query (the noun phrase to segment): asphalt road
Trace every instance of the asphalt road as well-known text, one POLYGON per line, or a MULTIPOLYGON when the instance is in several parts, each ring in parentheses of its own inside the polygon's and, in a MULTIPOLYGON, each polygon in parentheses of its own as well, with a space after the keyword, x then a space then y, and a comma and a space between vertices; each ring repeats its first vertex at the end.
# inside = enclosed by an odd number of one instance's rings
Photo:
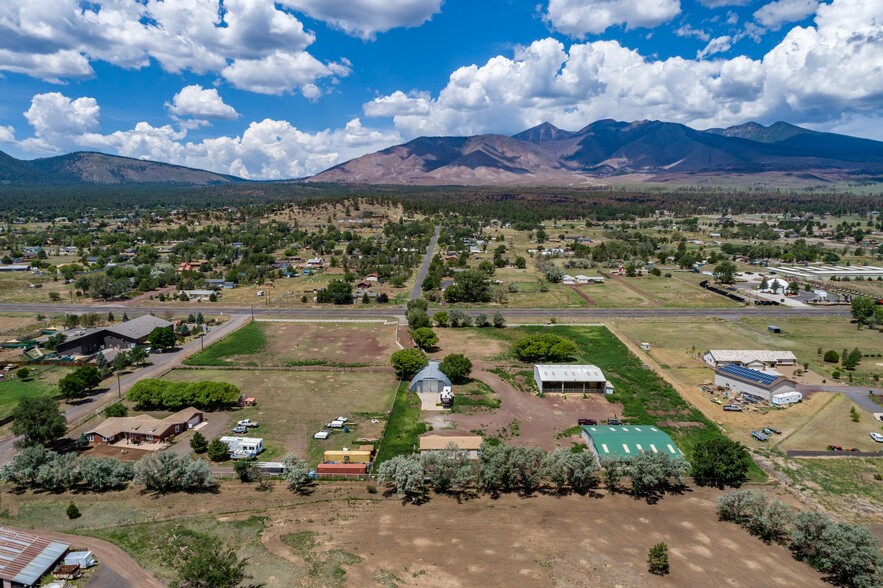
POLYGON ((422 290, 422 284, 427 274, 437 243, 440 232, 440 227, 436 226, 420 268, 417 275, 416 281, 412 289, 409 300, 414 300, 420 297, 422 290))
MULTIPOLYGON (((49 314, 124 311, 131 315, 158 313, 188 314, 198 310, 214 314, 233 315, 251 315, 267 317, 317 319, 398 318, 404 316, 406 307, 398 305, 362 307, 342 306, 331 306, 320 308, 277 308, 242 306, 227 306, 210 303, 184 305, 142 306, 129 306, 109 304, 76 305, 64 304, 0 304, 0 312, 35 313, 49 314)), ((551 308, 499 308, 500 312, 507 318, 530 317, 546 317, 586 319, 657 317, 716 317, 731 320, 747 317, 783 318, 792 317, 821 317, 830 316, 851 317, 851 309, 847 307, 808 308, 770 307, 716 308, 586 308, 571 309, 551 308)), ((488 308, 463 309, 471 315, 488 312, 488 308)))
POLYGON ((813 391, 838 392, 843 394, 848 397, 861 408, 870 413, 883 412, 883 406, 877 404, 870 396, 869 391, 873 391, 876 396, 883 396, 883 389, 879 388, 851 386, 825 385, 821 385, 799 384, 796 389, 801 392, 813 391))

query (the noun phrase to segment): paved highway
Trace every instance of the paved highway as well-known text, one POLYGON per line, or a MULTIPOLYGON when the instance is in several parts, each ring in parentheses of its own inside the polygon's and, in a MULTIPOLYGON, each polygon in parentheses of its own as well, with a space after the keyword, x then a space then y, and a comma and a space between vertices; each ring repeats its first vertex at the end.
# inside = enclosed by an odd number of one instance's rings
POLYGON ((419 298, 422 292, 422 284, 427 274, 437 243, 440 232, 440 227, 436 226, 432 237, 423 260, 410 295, 409 300, 415 300, 419 298))
MULTIPOLYGON (((222 304, 198 303, 155 306, 131 306, 110 303, 86 305, 56 304, 5 304, 0 304, 0 312, 42 313, 46 314, 124 311, 131 315, 168 312, 185 315, 197 311, 207 313, 229 315, 251 315, 264 317, 332 319, 379 318, 402 317, 405 313, 405 306, 396 305, 363 307, 359 306, 330 306, 319 308, 288 308, 237 306, 227 306, 222 304)), ((585 320, 613 318, 668 317, 674 318, 703 317, 715 317, 733 320, 745 317, 781 318, 796 317, 852 316, 849 306, 840 307, 810 308, 768 307, 716 308, 580 308, 572 309, 550 308, 498 308, 506 318, 531 317, 555 317, 560 320, 569 318, 585 320)), ((472 308, 464 311, 472 315, 498 310, 494 308, 472 308)))

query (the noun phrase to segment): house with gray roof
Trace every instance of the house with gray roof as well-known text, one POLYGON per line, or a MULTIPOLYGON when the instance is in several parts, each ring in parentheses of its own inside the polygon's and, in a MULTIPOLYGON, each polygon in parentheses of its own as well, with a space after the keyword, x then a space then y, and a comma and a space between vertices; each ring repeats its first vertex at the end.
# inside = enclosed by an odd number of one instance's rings
POLYGON ((68 551, 71 545, 8 527, 0 527, 0 586, 14 588, 27 588, 38 585, 40 578, 54 569, 68 551))

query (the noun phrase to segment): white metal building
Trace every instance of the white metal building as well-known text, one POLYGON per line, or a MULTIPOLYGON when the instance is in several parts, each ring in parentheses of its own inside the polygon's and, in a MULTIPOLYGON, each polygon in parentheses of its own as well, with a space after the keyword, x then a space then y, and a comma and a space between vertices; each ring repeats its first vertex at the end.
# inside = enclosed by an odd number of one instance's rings
POLYGON ((846 278, 854 279, 860 277, 866 280, 871 279, 883 278, 883 267, 873 266, 849 266, 827 265, 796 265, 792 266, 782 266, 775 268, 775 272, 782 275, 798 278, 814 280, 828 280, 835 277, 839 279, 846 278))
POLYGON ((263 450, 263 438, 234 437, 225 436, 220 438, 221 441, 227 444, 233 458, 250 457, 258 456, 263 450))
POLYGON ((580 393, 599 392, 609 394, 613 393, 614 387, 606 378, 603 373, 596 365, 567 365, 557 364, 555 365, 535 365, 534 374, 536 385, 541 393, 580 393))
POLYGON ((797 362, 796 356, 790 351, 758 350, 709 350, 703 354, 703 360, 713 368, 720 368, 730 364, 761 370, 775 367, 779 365, 794 366, 797 362))
POLYGON ((796 382, 783 376, 766 373, 733 364, 729 364, 715 371, 715 387, 724 388, 762 400, 772 402, 774 395, 783 398, 794 398, 780 395, 796 393, 796 382))

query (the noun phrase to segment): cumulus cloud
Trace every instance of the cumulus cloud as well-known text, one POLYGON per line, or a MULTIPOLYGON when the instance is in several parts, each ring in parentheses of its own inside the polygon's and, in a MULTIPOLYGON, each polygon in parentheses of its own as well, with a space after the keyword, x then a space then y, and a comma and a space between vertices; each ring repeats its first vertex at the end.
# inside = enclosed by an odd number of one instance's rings
POLYGON ((776 0, 765 5, 755 11, 753 15, 756 22, 767 29, 776 30, 780 29, 783 24, 800 21, 815 13, 819 5, 819 0, 776 0))
POLYGON ((34 129, 36 135, 24 141, 25 148, 47 151, 56 151, 71 145, 70 138, 88 132, 98 126, 100 110, 96 100, 90 97, 71 99, 57 92, 35 95, 28 110, 24 114, 27 121, 34 129))
POLYGON ((373 39, 378 32, 384 32, 394 28, 419 26, 441 11, 442 0, 353 0, 339 1, 317 0, 281 0, 281 4, 306 13, 311 17, 320 20, 340 29, 351 35, 366 39, 373 39))
MULTIPOLYGON (((268 119, 252 122, 240 136, 207 138, 200 141, 188 140, 189 128, 185 125, 177 128, 171 125, 154 126, 146 122, 139 122, 133 128, 104 134, 98 131, 100 109, 95 99, 87 97, 71 99, 59 93, 34 95, 31 108, 24 114, 34 130, 34 135, 14 144, 23 150, 43 154, 72 149, 90 149, 135 158, 167 162, 255 179, 282 179, 314 174, 338 163, 401 141, 398 131, 386 131, 364 126, 359 118, 351 119, 344 127, 312 133, 300 130, 286 121, 268 119)), ((0 142, 14 142, 13 128, 0 126, 0 142)))
POLYGON ((11 126, 0 126, 0 144, 15 143, 15 129, 11 126))
POLYGON ((544 15, 544 20, 557 31, 576 38, 584 38, 588 33, 599 34, 616 25, 624 25, 626 29, 641 28, 652 28, 670 20, 680 13, 680 0, 656 0, 649 2, 642 0, 550 0, 547 11, 544 15))
MULTIPOLYGON (((158 0, 96 0, 88 3, 80 0, 4 0, 0 5, 0 71, 12 71, 54 82, 94 75, 91 62, 103 61, 125 68, 144 68, 154 60, 169 72, 217 73, 233 67, 238 79, 248 77, 243 72, 251 67, 258 67, 281 51, 290 57, 288 66, 302 64, 306 68, 296 76, 286 70, 286 79, 295 80, 285 91, 291 91, 298 85, 315 84, 321 77, 332 77, 334 68, 329 64, 324 68, 314 66, 317 60, 305 51, 315 40, 315 35, 306 30, 294 14, 270 0, 158 0)), ((248 85, 240 83, 239 87, 251 89, 248 85)))
POLYGON ((220 74, 235 87, 265 94, 283 94, 299 86, 303 94, 308 98, 315 99, 321 94, 313 81, 319 78, 337 75, 343 77, 350 73, 349 63, 322 63, 306 52, 293 53, 279 50, 270 55, 254 60, 238 60, 224 69, 220 74))
MULTIPOLYGON (((487 132, 516 132, 547 120, 562 128, 577 129, 599 118, 614 117, 623 120, 659 119, 686 123, 697 127, 722 126, 753 120, 785 120, 823 124, 842 113, 880 113, 883 90, 883 17, 880 4, 856 0, 838 0, 819 6, 814 26, 792 28, 781 42, 760 59, 739 56, 729 59, 689 59, 674 57, 662 60, 645 56, 614 41, 575 43, 568 48, 556 39, 544 39, 517 50, 511 57, 497 56, 482 65, 468 65, 452 72, 446 86, 434 97, 395 94, 375 99, 364 106, 365 113, 392 116, 396 127, 408 138, 423 134, 471 134, 487 132)), ((710 43, 703 56, 723 51, 733 39, 719 38, 710 43)))
POLYGON ((183 88, 179 93, 175 95, 171 103, 166 103, 166 107, 173 116, 185 118, 234 120, 240 116, 233 107, 224 103, 217 89, 212 88, 206 89, 199 85, 191 85, 183 88))

